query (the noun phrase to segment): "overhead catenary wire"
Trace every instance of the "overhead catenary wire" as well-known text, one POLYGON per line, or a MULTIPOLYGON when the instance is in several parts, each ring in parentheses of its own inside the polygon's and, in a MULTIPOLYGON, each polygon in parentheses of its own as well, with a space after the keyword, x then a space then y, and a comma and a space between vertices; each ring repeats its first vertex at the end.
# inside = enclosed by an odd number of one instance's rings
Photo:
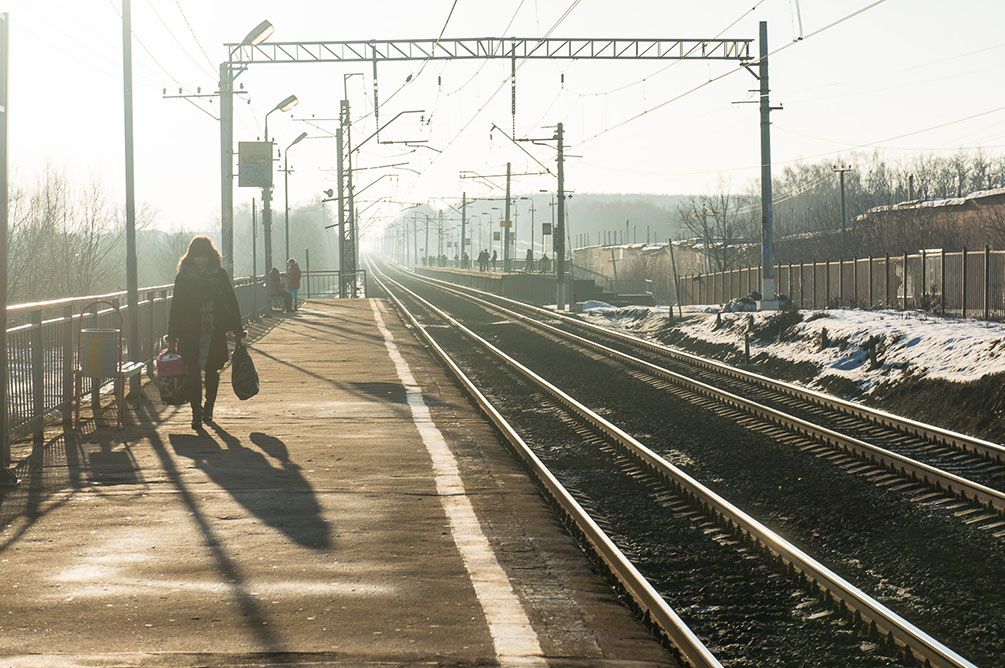
MULTIPOLYGON (((646 82, 661 73, 675 66, 680 64, 681 60, 674 60, 643 78, 627 84, 622 85, 606 91, 583 93, 570 89, 570 92, 581 97, 591 97, 604 96, 630 88, 646 82)), ((758 0, 756 4, 726 26, 710 39, 717 39, 750 14, 754 12, 765 0, 758 0)), ((689 55, 701 45, 695 43, 684 55, 689 55)))
MULTIPOLYGON (((711 84, 756 64, 760 62, 762 58, 757 58, 733 68, 658 104, 601 131, 581 141, 580 145, 585 144, 601 136, 641 118, 650 113, 679 100, 711 84)), ((790 42, 768 53, 765 58, 773 56, 787 49, 796 44, 801 44, 809 39, 843 23, 861 14, 866 11, 886 2, 886 0, 874 0, 872 3, 808 34, 800 41, 790 42)))
POLYGON ((158 20, 164 27, 168 34, 174 41, 186 56, 203 72, 208 72, 211 78, 216 77, 216 72, 211 68, 208 70, 188 51, 175 34, 174 32, 157 10, 152 0, 146 0, 147 4, 151 9, 158 20))
POLYGON ((217 66, 208 55, 186 15, 181 5, 180 0, 176 0, 176 6, 197 45, 211 68, 215 68, 217 66))

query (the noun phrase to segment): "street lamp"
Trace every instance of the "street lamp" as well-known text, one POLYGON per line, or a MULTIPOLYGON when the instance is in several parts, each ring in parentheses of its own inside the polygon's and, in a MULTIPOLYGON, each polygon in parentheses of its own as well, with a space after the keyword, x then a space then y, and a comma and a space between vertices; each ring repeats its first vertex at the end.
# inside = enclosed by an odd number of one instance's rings
POLYGON ((285 209, 285 257, 289 258, 289 212, 288 189, 288 176, 289 172, 288 161, 289 149, 307 137, 307 132, 302 132, 294 141, 287 146, 284 155, 284 187, 285 209))
MULTIPOLYGON (((273 266, 271 231, 272 217, 271 207, 272 185, 262 187, 264 240, 265 250, 265 269, 266 273, 270 272, 273 266)), ((270 144, 270 161, 271 159, 271 145, 268 134, 268 116, 276 111, 287 111, 297 104, 298 100, 295 95, 291 95, 279 103, 265 115, 265 141, 270 144)))
POLYGON ((264 129, 265 141, 269 143, 268 124, 268 118, 270 114, 276 111, 284 112, 288 111, 297 105, 299 101, 296 95, 290 95, 278 104, 265 115, 264 129))
POLYGON ((274 26, 267 20, 263 20, 260 24, 247 34, 240 44, 240 46, 255 46, 267 39, 275 30, 274 26))

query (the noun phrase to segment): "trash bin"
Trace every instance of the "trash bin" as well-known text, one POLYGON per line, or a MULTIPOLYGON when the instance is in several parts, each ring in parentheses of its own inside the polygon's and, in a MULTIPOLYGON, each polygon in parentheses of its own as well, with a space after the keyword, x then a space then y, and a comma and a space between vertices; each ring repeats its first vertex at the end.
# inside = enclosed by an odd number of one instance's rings
POLYGON ((80 365, 81 375, 89 377, 116 378, 118 373, 120 329, 81 329, 81 336, 80 365))

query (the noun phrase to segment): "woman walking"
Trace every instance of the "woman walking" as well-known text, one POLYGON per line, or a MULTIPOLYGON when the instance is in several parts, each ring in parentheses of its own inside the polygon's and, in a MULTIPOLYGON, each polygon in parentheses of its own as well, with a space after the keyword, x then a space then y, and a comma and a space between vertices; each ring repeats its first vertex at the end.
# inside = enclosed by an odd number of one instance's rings
POLYGON ((244 336, 239 308, 229 276, 221 266, 221 255, 207 236, 196 236, 190 243, 185 256, 181 258, 174 286, 168 329, 169 342, 176 346, 186 365, 187 383, 192 411, 192 429, 201 429, 203 420, 211 422, 220 379, 219 372, 228 359, 227 331, 232 331, 238 341, 244 336), (205 371, 205 406, 202 405, 202 375, 205 371))

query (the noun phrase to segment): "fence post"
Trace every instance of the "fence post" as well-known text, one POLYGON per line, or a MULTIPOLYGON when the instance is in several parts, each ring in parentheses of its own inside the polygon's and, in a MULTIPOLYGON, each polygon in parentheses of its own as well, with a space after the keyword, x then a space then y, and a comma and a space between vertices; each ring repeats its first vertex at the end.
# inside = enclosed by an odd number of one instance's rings
POLYGON ((839 308, 844 307, 845 303, 844 276, 844 267, 845 261, 843 257, 839 261, 839 285, 838 304, 839 308))
POLYGON ((940 293, 941 305, 941 315, 945 317, 946 307, 946 255, 945 248, 942 248, 940 253, 941 255, 941 289, 940 293))
POLYGON ((801 259, 799 270, 799 308, 802 309, 804 308, 804 263, 801 259))
POLYGON ((874 258, 870 254, 869 259, 868 279, 869 285, 869 309, 875 308, 874 293, 874 258))
POLYGON ((965 245, 962 250, 962 318, 966 318, 967 306, 967 250, 965 245))
POLYGON ((789 297, 791 299, 793 295, 792 284, 792 265, 791 263, 787 265, 787 279, 788 283, 786 293, 789 297))
POLYGON ((830 307, 830 293, 831 289, 830 272, 830 262, 829 258, 825 260, 825 287, 826 291, 825 298, 825 309, 830 307))
POLYGON ((42 309, 32 310, 31 319, 32 328, 30 337, 31 345, 32 393, 32 432, 35 442, 41 442, 44 436, 44 424, 42 416, 44 412, 44 364, 42 326, 42 309))
POLYGON ((903 273, 904 279, 903 302, 903 310, 907 311, 908 295, 908 253, 905 251, 903 259, 903 273))
POLYGON ((892 303, 890 297, 890 261, 889 254, 885 254, 885 292, 884 303, 887 308, 892 308, 892 303))
POLYGON ((853 261, 853 283, 854 281, 853 298, 854 302, 853 307, 858 308, 859 307, 858 284, 859 284, 858 277, 859 271, 858 267, 860 263, 856 257, 853 261))
POLYGON ((984 320, 986 321, 990 320, 990 245, 985 245, 984 266, 984 320))
POLYGON ((61 410, 63 414, 63 420, 64 429, 68 429, 72 423, 73 402, 74 394, 73 390, 75 365, 74 330, 73 324, 74 308, 72 304, 65 305, 63 311, 64 320, 62 339, 62 403, 61 410))
POLYGON ((813 279, 812 283, 813 287, 813 294, 812 305, 813 309, 817 309, 817 262, 815 259, 813 262, 813 279))
POLYGON ((922 300, 927 309, 927 251, 922 248, 921 257, 922 268, 921 272, 922 292, 922 300))

